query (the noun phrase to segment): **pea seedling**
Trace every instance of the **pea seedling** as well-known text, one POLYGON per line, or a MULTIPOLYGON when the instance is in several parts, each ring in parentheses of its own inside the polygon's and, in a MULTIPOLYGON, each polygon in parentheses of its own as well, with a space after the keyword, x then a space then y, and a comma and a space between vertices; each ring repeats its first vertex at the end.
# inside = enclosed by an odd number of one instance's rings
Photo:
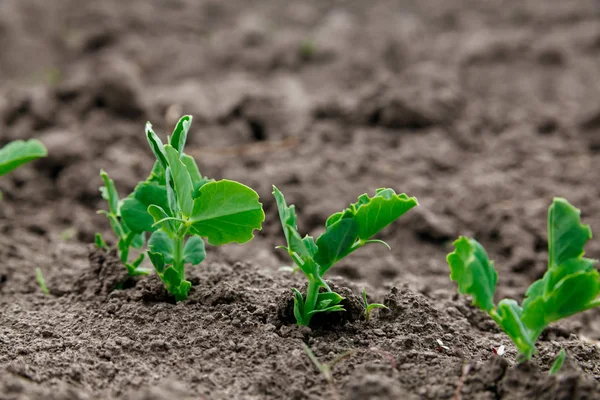
MULTIPOLYGON (((145 243, 145 235, 143 231, 141 232, 132 231, 122 218, 122 202, 119 197, 114 181, 102 170, 100 175, 105 185, 100 188, 103 198, 108 201, 109 211, 101 210, 97 212, 103 214, 108 218, 113 231, 118 238, 117 247, 120 259, 127 269, 129 276, 147 275, 150 271, 140 266, 144 259, 144 253, 141 253, 133 262, 129 263, 129 253, 131 248, 141 249, 145 243)), ((95 237, 95 243, 97 247, 109 250, 108 246, 99 232, 95 237)))
POLYGON ((261 228, 265 216, 257 193, 249 187, 230 180, 213 181, 202 177, 193 158, 183 153, 184 146, 192 117, 186 116, 180 120, 168 144, 164 145, 154 132, 150 123, 146 124, 146 133, 148 141, 157 161, 150 178, 138 186, 134 192, 123 205, 122 215, 130 229, 146 231, 156 230, 149 239, 147 254, 168 291, 179 301, 185 300, 191 287, 191 283, 185 279, 184 264, 198 265, 205 259, 206 253, 203 238, 207 238, 210 245, 220 245, 234 242, 245 243, 253 238, 253 231, 261 228))
POLYGON ((357 203, 352 204, 347 209, 332 215, 326 220, 326 231, 316 241, 310 236, 301 237, 297 230, 295 207, 287 205, 283 194, 274 186, 274 194, 288 247, 282 246, 278 247, 286 249, 292 259, 309 280, 306 298, 297 289, 293 289, 294 295, 294 315, 298 324, 308 326, 313 315, 317 313, 344 311, 341 301, 345 298, 331 290, 322 277, 338 261, 365 245, 371 243, 381 243, 389 248, 388 244, 380 240, 370 239, 376 234, 418 204, 417 199, 403 194, 398 195, 391 189, 378 189, 372 198, 365 194, 360 196, 357 203), (320 293, 320 288, 324 288, 326 292, 320 293))
POLYGON ((385 309, 389 309, 384 304, 378 303, 373 303, 369 304, 368 302, 366 289, 364 288, 363 287, 362 296, 363 300, 363 304, 365 308, 365 317, 366 321, 370 321, 370 312, 374 309, 381 308, 385 309))
POLYGON ((457 283, 459 292, 473 296, 473 304, 486 311, 513 341, 519 352, 521 361, 529 360, 535 352, 535 342, 544 329, 551 323, 600 305, 600 275, 594 267, 595 260, 584 258, 584 245, 592 236, 590 227, 580 223, 580 211, 561 198, 555 198, 549 209, 548 218, 548 264, 547 271, 542 278, 533 283, 526 292, 522 307, 514 299, 503 299, 496 305, 493 300, 496 287, 497 273, 484 248, 473 238, 461 237, 454 242, 455 251, 449 254, 447 258, 451 273, 450 278, 457 283))

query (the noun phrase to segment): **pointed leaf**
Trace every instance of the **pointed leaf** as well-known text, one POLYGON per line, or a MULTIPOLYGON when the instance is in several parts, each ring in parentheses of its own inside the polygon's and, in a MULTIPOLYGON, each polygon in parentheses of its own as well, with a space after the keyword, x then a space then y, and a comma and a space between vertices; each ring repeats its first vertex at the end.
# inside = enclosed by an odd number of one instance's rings
MULTIPOLYGON (((155 223, 169 217, 169 215, 160 207, 156 205, 152 205, 148 207, 148 213, 152 216, 155 223)), ((172 220, 169 220, 161 222, 160 226, 164 231, 170 235, 174 234, 176 229, 174 224, 172 220)))
POLYGON ((237 182, 226 180, 207 183, 200 190, 200 196, 194 200, 193 214, 190 220, 194 233, 207 238, 210 244, 219 245, 233 242, 244 243, 252 239, 254 229, 261 229, 265 216, 257 193, 250 188, 237 182))
POLYGON ((302 240, 311 257, 314 257, 318 249, 317 245, 316 245, 313 237, 306 235, 302 240))
POLYGON ((120 216, 119 209, 119 197, 114 181, 108 177, 107 173, 103 170, 101 170, 100 175, 104 183, 103 198, 108 201, 109 207, 109 212, 116 216, 120 216))
POLYGON ((168 206, 169 204, 168 210, 172 216, 178 215, 179 211, 179 207, 177 202, 176 197, 174 186, 174 181, 171 169, 168 166, 165 172, 166 187, 167 193, 168 206))
POLYGON ((205 246, 204 242, 202 238, 198 236, 191 236, 188 240, 184 248, 184 263, 189 263, 193 265, 197 265, 201 263, 206 257, 205 246))
POLYGON ((193 188, 192 182, 190 176, 186 167, 180 159, 180 154, 170 145, 166 145, 165 148, 170 170, 172 174, 176 197, 182 214, 186 217, 190 217, 192 213, 194 205, 192 196, 193 188))
POLYGON ((450 279, 458 283, 459 293, 473 295, 473 303, 485 311, 489 311, 494 307, 494 303, 493 299, 497 281, 497 273, 493 266, 493 262, 489 259, 485 250, 475 239, 461 237, 454 242, 455 251, 447 256, 447 261, 451 270, 450 279))
POLYGON ((297 224, 294 204, 288 207, 285 200, 284 196, 281 192, 277 187, 273 185, 273 194, 276 200, 276 201, 281 222, 288 245, 289 247, 289 239, 288 232, 285 227, 288 224, 292 230, 297 231, 297 224))
POLYGON ((151 251, 152 250, 148 250, 147 253, 150 260, 158 273, 162 273, 164 270, 166 264, 165 261, 164 255, 160 253, 151 251))
POLYGON ((181 155, 181 160, 186 167, 192 181, 193 187, 193 199, 197 198, 199 195, 198 190, 205 184, 214 180, 206 178, 202 176, 195 161, 191 156, 184 154, 181 155))
POLYGON ((566 352, 563 347, 561 349, 550 369, 549 371, 549 375, 553 375, 559 372, 566 358, 566 352))
POLYGON ((299 326, 300 325, 306 325, 304 321, 304 300, 302 295, 297 289, 293 288, 294 296, 294 315, 299 326))
POLYGON ((0 176, 5 174, 28 162, 32 161, 39 158, 47 156, 47 151, 44 145, 37 139, 31 139, 26 141, 20 140, 14 141, 9 143, 0 149, 0 176))
POLYGON ((171 146, 181 154, 183 152, 184 148, 187 138, 188 132, 192 122, 192 115, 186 115, 181 117, 176 126, 172 134, 170 142, 171 146))
POLYGON ((590 226, 581 224, 580 217, 580 210, 574 207, 566 200, 562 198, 555 198, 549 209, 548 216, 548 235, 549 269, 553 268, 572 258, 578 258, 584 254, 583 248, 585 244, 592 236, 590 226))
POLYGON ((151 149, 155 156, 157 160, 161 165, 163 169, 166 169, 168 165, 165 151, 164 146, 162 142, 157 135, 153 131, 151 123, 147 121, 145 129, 148 141, 151 149))
POLYGON ((316 309, 324 309, 338 304, 345 299, 337 293, 333 292, 324 292, 318 294, 317 300, 317 304, 316 309))
POLYGON ((345 311, 345 309, 340 305, 334 305, 336 306, 332 306, 322 309, 320 309, 314 310, 308 313, 308 316, 311 316, 317 313, 326 312, 334 312, 345 311))
POLYGON ((321 277, 335 263, 350 253, 352 248, 358 237, 359 227, 356 221, 350 218, 344 218, 333 224, 328 226, 326 232, 319 237, 316 244, 318 248, 314 258, 315 262, 320 265, 320 273, 321 277))

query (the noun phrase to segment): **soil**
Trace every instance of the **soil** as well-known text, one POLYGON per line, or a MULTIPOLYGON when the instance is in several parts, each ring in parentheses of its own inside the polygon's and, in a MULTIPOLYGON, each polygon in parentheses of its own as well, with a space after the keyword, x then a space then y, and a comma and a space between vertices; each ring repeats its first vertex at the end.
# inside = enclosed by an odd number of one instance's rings
MULTIPOLYGON (((150 0, 146 1, 2 0, 0 8, 0 146, 13 139, 38 137, 49 147, 49 157, 19 169, 0 180, 4 198, 0 207, 0 399, 556 399, 600 399, 600 310, 593 310, 554 325, 543 333, 532 361, 518 365, 515 348, 490 320, 456 292, 444 260, 458 234, 473 235, 485 245, 499 270, 498 297, 521 299, 527 286, 544 273, 546 258, 546 213, 553 196, 563 196, 582 210, 583 221, 600 231, 599 173, 600 151, 600 3, 596 0, 574 0, 549 3, 543 0, 299 1, 150 0), (129 281, 114 254, 90 247, 96 231, 112 239, 107 221, 95 211, 107 207, 98 194, 100 168, 107 170, 124 196, 148 173, 153 161, 142 131, 147 119, 164 135, 184 112, 195 116, 186 151, 195 156, 205 176, 235 179, 258 190, 268 217, 262 230, 251 244, 208 248, 208 260, 187 272, 193 286, 189 300, 175 305, 154 275, 129 281), (284 241, 271 192, 275 183, 297 207, 302 232, 320 234, 326 217, 366 193, 385 185, 418 197, 420 205, 380 235, 393 247, 368 246, 334 267, 327 277, 347 298, 347 313, 317 320, 312 329, 296 327, 290 314, 291 287, 303 288, 304 278, 278 270, 291 261, 274 247, 284 241), (377 311, 369 322, 362 317, 359 298, 362 288, 390 309, 377 311), (313 365, 302 348, 306 343, 324 364, 344 355, 334 366, 331 384, 313 365), (546 374, 561 346, 567 350, 569 360, 558 375, 546 374), (35 268, 43 272, 51 295, 43 296, 35 280, 35 268), (491 350, 503 344, 507 351, 501 358, 491 350)), ((593 239, 587 246, 588 257, 600 258, 600 240, 593 239)))

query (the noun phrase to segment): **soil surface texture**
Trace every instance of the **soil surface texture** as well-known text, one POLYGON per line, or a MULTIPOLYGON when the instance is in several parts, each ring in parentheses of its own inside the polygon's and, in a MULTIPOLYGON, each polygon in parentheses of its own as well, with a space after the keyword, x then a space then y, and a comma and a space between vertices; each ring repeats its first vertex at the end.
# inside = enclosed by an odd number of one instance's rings
MULTIPOLYGON (((553 196, 565 197, 582 211, 583 221, 600 233, 600 11, 598 0, 411 0, 343 1, 213 0, 75 1, 0 0, 0 146, 12 140, 37 137, 48 146, 49 156, 2 177, 0 211, 0 399, 128 399, 135 400, 209 399, 600 399, 600 310, 593 310, 555 324, 543 332, 532 361, 518 365, 516 348, 488 317, 455 291, 445 259, 457 235, 474 236, 486 247, 499 272, 497 296, 522 300, 526 288, 545 273, 547 257, 546 215, 553 196), (96 231, 115 242, 106 218, 95 211, 107 207, 98 190, 100 169, 106 170, 123 196, 148 175, 153 159, 142 129, 148 120, 163 137, 184 113, 194 117, 186 151, 195 157, 204 175, 241 181, 258 191, 267 216, 263 229, 250 244, 207 248, 207 261, 186 271, 193 286, 188 300, 175 304, 155 275, 129 280, 115 253, 93 248, 96 231), (312 328, 296 327, 291 311, 293 287, 306 291, 304 276, 278 270, 291 262, 284 251, 274 249, 285 242, 270 187, 275 183, 298 210, 300 232, 319 235, 328 216, 382 186, 417 197, 421 204, 378 236, 393 247, 367 246, 336 265, 325 278, 345 297, 346 313, 315 318, 312 328), (389 309, 375 311, 369 322, 362 317, 361 289, 389 309), (303 348, 307 344, 322 364, 331 363, 332 380, 317 370, 303 348), (558 375, 547 373, 561 347, 569 357, 558 375), (50 294, 44 296, 35 280, 36 267, 43 272, 50 294), (494 352, 503 345, 507 351, 500 357, 494 352)), ((600 239, 591 239, 586 248, 588 257, 600 259, 600 239)))

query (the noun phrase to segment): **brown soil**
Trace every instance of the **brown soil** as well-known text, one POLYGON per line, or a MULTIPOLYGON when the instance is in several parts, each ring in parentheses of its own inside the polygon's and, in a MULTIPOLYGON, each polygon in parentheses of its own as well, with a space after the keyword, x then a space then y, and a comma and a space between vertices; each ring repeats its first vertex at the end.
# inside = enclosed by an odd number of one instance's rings
MULTIPOLYGON (((5 198, 0 207, 0 399, 412 399, 600 399, 600 310, 591 311, 550 327, 542 336, 532 362, 517 366, 515 348, 485 315, 457 296, 444 259, 459 233, 478 237, 496 261, 500 277, 498 295, 521 299, 526 287, 544 273, 546 256, 545 218, 552 196, 563 196, 583 210, 583 220, 600 232, 599 172, 595 166, 600 159, 600 4, 595 0, 546 1, 536 0, 303 1, 299 2, 191 0, 105 1, 100 2, 3 0, 0 7, 0 143, 37 136, 48 146, 50 156, 2 178, 0 186, 5 198), (123 282, 124 269, 113 255, 90 248, 95 231, 111 238, 107 221, 94 211, 105 206, 98 193, 100 167, 108 171, 123 195, 146 176, 153 160, 142 133, 146 119, 164 133, 183 112, 195 115, 188 147, 207 176, 236 179, 258 190, 268 216, 263 230, 251 244, 208 249, 208 260, 188 273, 193 283, 190 299, 175 305, 154 276, 123 282), (422 205, 381 234, 394 250, 368 246, 335 267, 328 278, 348 297, 348 313, 316 323, 312 330, 295 327, 289 312, 291 287, 303 288, 304 279, 277 270, 291 261, 273 247, 283 242, 270 185, 276 184, 299 209, 301 231, 318 234, 327 216, 365 193, 385 185, 418 197, 422 205), (332 386, 312 365, 301 344, 308 344, 323 363, 351 351, 334 369, 332 386), (390 307, 367 322, 361 317, 358 297, 362 288, 390 307), (561 346, 567 349, 569 360, 559 375, 548 377, 548 369, 561 346), (43 296, 35 280, 35 267, 43 270, 51 295, 43 296), (504 345, 508 352, 502 357, 494 356, 491 348, 504 345), (450 349, 439 348, 438 338, 450 349)), ((600 241, 595 239, 588 245, 588 256, 600 259, 600 241)))

